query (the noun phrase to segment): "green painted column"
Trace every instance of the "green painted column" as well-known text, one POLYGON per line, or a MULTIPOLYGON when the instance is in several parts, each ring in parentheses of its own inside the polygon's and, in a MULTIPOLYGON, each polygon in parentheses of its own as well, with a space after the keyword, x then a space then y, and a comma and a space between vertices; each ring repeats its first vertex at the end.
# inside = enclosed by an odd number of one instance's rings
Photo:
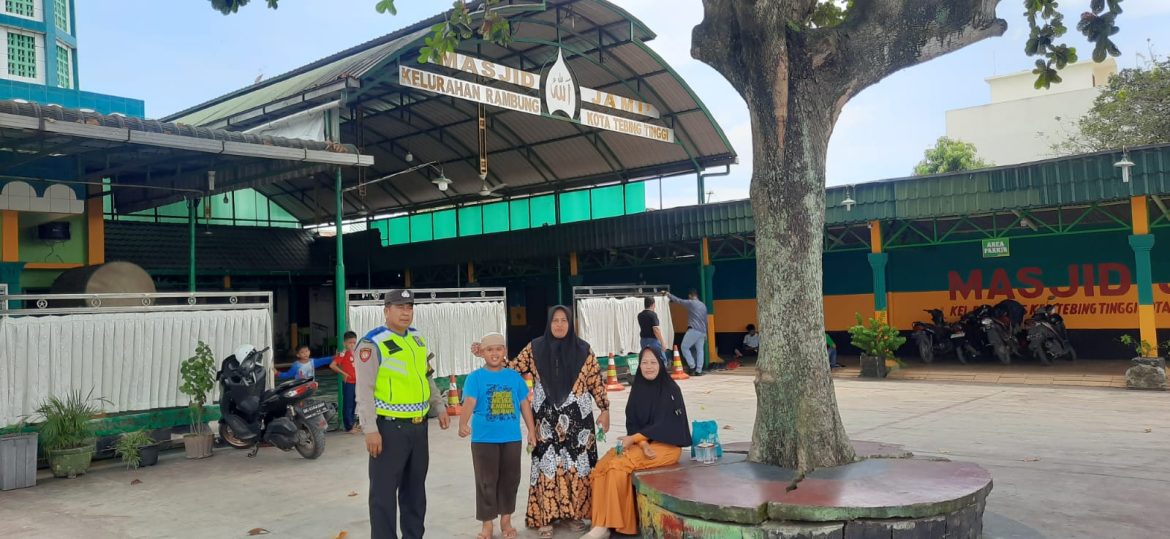
POLYGON ((338 166, 335 177, 335 194, 336 212, 335 225, 336 261, 335 275, 336 309, 336 328, 337 346, 341 346, 343 342, 343 336, 347 329, 346 324, 347 317, 346 308, 346 297, 344 254, 343 221, 343 211, 342 169, 338 166))
POLYGON ((700 296, 703 300, 707 309, 707 330, 708 350, 705 356, 706 362, 705 368, 714 363, 723 363, 717 353, 716 338, 716 325, 714 303, 714 296, 713 277, 716 269, 711 260, 708 238, 704 237, 701 242, 700 273, 700 296))
POLYGON ((196 215, 198 203, 197 199, 188 199, 189 215, 189 261, 188 284, 189 292, 194 293, 196 291, 196 215))
POLYGON ((1152 274, 1151 252, 1155 242, 1155 237, 1150 234, 1129 235, 1129 243, 1135 254, 1135 264, 1137 283, 1140 339, 1157 346, 1157 328, 1156 328, 1152 274))
POLYGON ((867 255, 871 267, 873 280, 874 305, 875 317, 885 320, 888 309, 887 298, 886 273, 886 267, 888 263, 888 254, 884 253, 871 253, 867 255))

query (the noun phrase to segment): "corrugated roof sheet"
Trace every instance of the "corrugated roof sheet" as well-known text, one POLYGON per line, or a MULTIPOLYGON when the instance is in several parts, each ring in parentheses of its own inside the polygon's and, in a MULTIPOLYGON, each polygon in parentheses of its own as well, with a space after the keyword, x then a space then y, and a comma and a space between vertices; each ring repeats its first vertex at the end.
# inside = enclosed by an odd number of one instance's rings
MULTIPOLYGON (((332 260, 310 256, 315 237, 311 232, 300 229, 212 226, 208 229, 200 225, 196 237, 196 259, 198 268, 213 268, 226 274, 250 272, 309 272, 328 273, 332 260)), ((118 221, 106 221, 105 226, 106 248, 106 260, 133 262, 149 272, 184 270, 188 267, 189 231, 187 224, 164 224, 118 221)))
MULTIPOLYGON (((515 196, 570 188, 598 182, 690 173, 735 162, 736 154, 721 129, 684 82, 642 40, 654 38, 642 23, 606 0, 551 0, 540 3, 514 3, 507 7, 515 32, 513 44, 507 49, 473 40, 463 43, 460 52, 535 73, 556 58, 558 47, 563 47, 566 59, 581 86, 649 102, 661 111, 663 119, 654 120, 608 109, 604 112, 675 129, 677 142, 673 144, 599 130, 547 117, 488 107, 489 184, 507 183, 502 195, 515 196), (599 142, 609 143, 611 150, 593 148, 599 142), (542 170, 549 178, 532 175, 533 170, 542 170)), ((333 81, 341 74, 360 78, 360 86, 346 91, 347 105, 364 111, 360 123, 343 116, 342 141, 358 144, 378 159, 366 178, 386 176, 421 162, 437 161, 460 188, 455 192, 440 193, 430 182, 432 171, 424 169, 394 180, 394 187, 411 203, 369 208, 365 211, 410 211, 451 203, 478 203, 478 151, 476 104, 405 88, 397 83, 396 57, 413 66, 420 38, 438 17, 333 56, 277 78, 175 115, 191 121, 207 122, 333 81), (409 150, 417 158, 409 165, 403 158, 409 150)), ((285 204, 286 199, 322 196, 311 205, 323 208, 333 207, 332 195, 319 191, 319 180, 309 178, 283 187, 292 193, 275 199, 303 221, 315 218, 297 204, 285 204)), ((423 70, 449 75, 450 69, 428 64, 423 70)), ((253 123, 274 119, 260 115, 246 120, 253 123)), ((521 88, 480 80, 515 92, 521 88)), ((362 210, 358 204, 346 203, 347 211, 362 210)), ((357 178, 347 172, 347 186, 357 178)))

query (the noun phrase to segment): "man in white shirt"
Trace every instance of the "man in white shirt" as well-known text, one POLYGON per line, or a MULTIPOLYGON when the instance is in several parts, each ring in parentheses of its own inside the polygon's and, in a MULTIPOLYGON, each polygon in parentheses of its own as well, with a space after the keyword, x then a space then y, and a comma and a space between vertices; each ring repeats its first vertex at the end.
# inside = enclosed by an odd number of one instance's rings
POLYGON ((754 356, 758 354, 760 339, 759 335, 754 324, 748 324, 746 328, 747 332, 740 347, 734 351, 735 358, 741 358, 746 355, 750 355, 754 356))

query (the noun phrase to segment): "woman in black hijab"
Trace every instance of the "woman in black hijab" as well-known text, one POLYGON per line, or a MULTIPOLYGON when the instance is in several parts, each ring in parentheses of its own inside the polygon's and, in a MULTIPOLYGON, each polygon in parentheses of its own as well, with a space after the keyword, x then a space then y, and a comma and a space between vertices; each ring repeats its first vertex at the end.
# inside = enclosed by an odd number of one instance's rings
POLYGON ((610 528, 627 535, 638 534, 635 503, 631 479, 633 472, 677 464, 682 447, 691 445, 691 436, 685 406, 680 388, 663 368, 654 349, 647 347, 641 351, 638 369, 626 407, 626 430, 628 435, 620 439, 619 446, 605 455, 593 470, 593 498, 592 521, 594 528, 582 539, 604 539, 610 537, 610 528))
MULTIPOLYGON (((532 453, 532 466, 526 521, 528 527, 537 528, 542 539, 552 537, 554 520, 566 522, 574 532, 585 531, 584 520, 590 518, 593 468, 598 460, 595 435, 598 425, 604 431, 609 431, 609 403, 598 363, 588 344, 577 337, 570 310, 562 305, 551 308, 544 336, 535 339, 515 358, 505 366, 533 379, 532 408, 537 431, 536 445, 532 453), (601 411, 595 424, 593 411, 595 406, 601 411)), ((473 354, 480 355, 477 342, 472 348, 473 354)))

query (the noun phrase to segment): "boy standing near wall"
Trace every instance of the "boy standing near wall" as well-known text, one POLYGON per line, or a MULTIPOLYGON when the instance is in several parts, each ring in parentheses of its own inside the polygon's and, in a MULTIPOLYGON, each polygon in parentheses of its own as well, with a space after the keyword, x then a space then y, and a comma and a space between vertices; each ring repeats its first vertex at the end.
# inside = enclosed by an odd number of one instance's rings
POLYGON ((356 374, 353 355, 357 342, 357 334, 352 331, 347 331, 344 335, 344 348, 334 358, 329 368, 337 373, 341 384, 343 396, 343 424, 345 432, 354 433, 361 432, 355 425, 355 404, 356 374))

